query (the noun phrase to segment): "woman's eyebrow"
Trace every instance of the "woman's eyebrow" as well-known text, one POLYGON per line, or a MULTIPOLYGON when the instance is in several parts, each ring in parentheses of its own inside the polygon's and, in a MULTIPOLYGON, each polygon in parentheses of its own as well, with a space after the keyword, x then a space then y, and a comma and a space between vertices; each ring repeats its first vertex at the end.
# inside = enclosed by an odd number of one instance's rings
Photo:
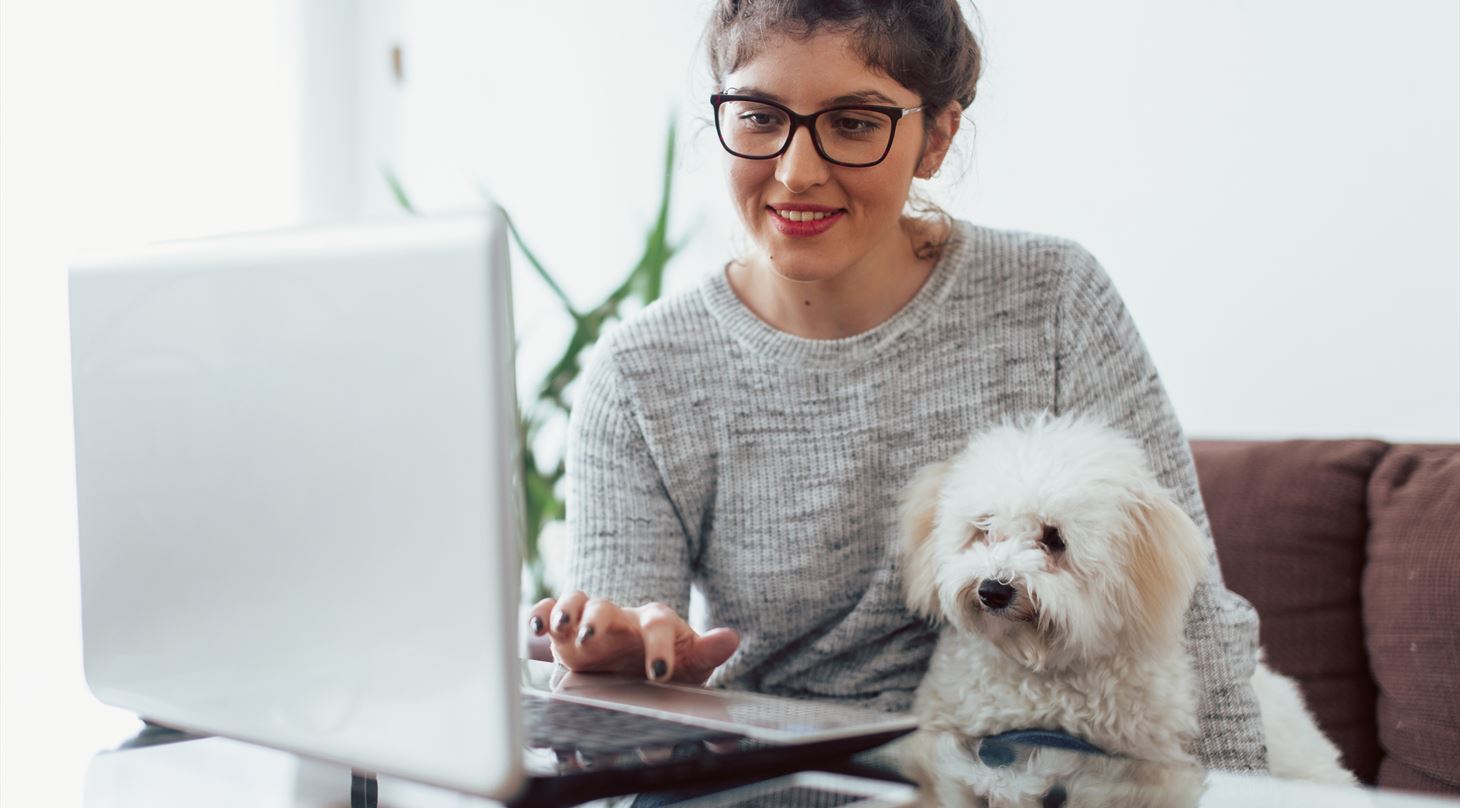
MULTIPOLYGON (((875 103, 897 106, 897 102, 876 90, 864 89, 845 94, 823 101, 821 107, 826 107, 846 104, 875 103)), ((751 86, 726 88, 725 94, 752 96, 789 106, 782 98, 774 94, 759 88, 751 86)))
POLYGON ((881 93, 874 90, 861 90, 842 95, 824 102, 823 106, 832 106, 842 104, 848 104, 874 102, 896 106, 900 105, 892 99, 881 93))
POLYGON ((728 87, 723 91, 728 95, 735 95, 750 96, 783 104, 785 104, 784 100, 772 93, 753 86, 744 86, 742 87, 728 87))

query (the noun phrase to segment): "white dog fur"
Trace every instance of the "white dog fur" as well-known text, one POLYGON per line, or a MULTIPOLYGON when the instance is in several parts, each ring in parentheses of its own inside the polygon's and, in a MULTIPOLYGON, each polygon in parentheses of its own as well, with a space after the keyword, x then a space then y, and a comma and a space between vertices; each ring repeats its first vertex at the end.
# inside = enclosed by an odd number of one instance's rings
MULTIPOLYGON (((908 488, 901 510, 903 576, 908 605, 943 628, 915 706, 924 727, 983 736, 1018 729, 1060 729, 1109 751, 1145 760, 1188 763, 1197 731, 1197 684, 1183 637, 1185 616, 1196 586, 1208 570, 1206 538, 1157 481, 1139 444, 1093 419, 1037 416, 978 435, 957 457, 921 470, 908 488)), ((1339 751, 1318 729, 1293 682, 1270 671, 1259 659, 1253 681, 1262 710, 1271 773, 1278 776, 1345 783, 1355 780, 1339 763, 1339 751)))

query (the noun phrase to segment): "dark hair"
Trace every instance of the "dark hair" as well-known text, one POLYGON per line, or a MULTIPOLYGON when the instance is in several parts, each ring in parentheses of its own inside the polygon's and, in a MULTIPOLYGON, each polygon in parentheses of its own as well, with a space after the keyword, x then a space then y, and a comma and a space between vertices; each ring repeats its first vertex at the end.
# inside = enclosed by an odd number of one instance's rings
MULTIPOLYGON (((956 100, 965 111, 973 104, 982 67, 982 49, 957 0, 717 0, 704 34, 711 76, 720 91, 724 77, 755 58, 769 40, 783 36, 806 39, 823 30, 847 34, 865 63, 918 94, 927 111, 923 116, 925 133, 936 124, 936 114, 956 100)), ((952 217, 915 188, 910 194, 903 230, 915 238, 913 220, 926 213, 947 223, 946 234, 952 235, 952 217)), ((944 241, 915 244, 914 251, 921 258, 934 258, 947 246, 946 235, 944 241)))
MULTIPOLYGON (((955 100, 966 110, 973 102, 982 65, 982 51, 961 10, 958 0, 717 0, 704 34, 711 75, 717 84, 727 75, 754 58, 769 39, 787 35, 803 39, 825 29, 849 34, 859 55, 873 68, 883 72, 920 96, 922 103, 937 112, 955 100)), ((925 115, 926 126, 933 126, 935 115, 925 115)))

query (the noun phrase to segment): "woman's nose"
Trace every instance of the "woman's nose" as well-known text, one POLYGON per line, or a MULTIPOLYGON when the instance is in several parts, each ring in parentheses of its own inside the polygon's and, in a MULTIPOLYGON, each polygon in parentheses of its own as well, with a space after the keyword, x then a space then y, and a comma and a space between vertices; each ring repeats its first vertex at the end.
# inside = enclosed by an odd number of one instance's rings
POLYGON ((811 131, 801 126, 794 134, 787 149, 777 160, 776 179, 793 193, 800 194, 826 181, 829 175, 830 165, 824 161, 816 150, 811 131))

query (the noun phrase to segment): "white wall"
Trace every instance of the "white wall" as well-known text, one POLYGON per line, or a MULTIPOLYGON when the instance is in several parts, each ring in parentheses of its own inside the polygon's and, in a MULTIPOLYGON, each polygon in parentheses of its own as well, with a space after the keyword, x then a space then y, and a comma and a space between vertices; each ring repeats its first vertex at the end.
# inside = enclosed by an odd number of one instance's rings
POLYGON ((1006 0, 985 3, 990 68, 980 105, 973 170, 956 191, 955 209, 992 223, 1068 234, 1086 243, 1115 276, 1146 337, 1189 432, 1201 435, 1376 435, 1389 438, 1448 438, 1460 436, 1460 6, 1449 0, 1233 3, 1071 2, 1033 4, 1006 0))
POLYGON ((6 0, 0 7, 0 600, 0 805, 80 805, 85 769, 91 751, 124 738, 139 725, 129 714, 96 706, 82 681, 66 303, 66 265, 85 252, 156 240, 289 224, 303 211, 300 159, 297 11, 289 0, 254 0, 248 3, 198 3, 187 0, 141 0, 126 3, 6 0))
MULTIPOLYGON (((1119 284, 1157 361, 1188 432, 1201 436, 1376 436, 1392 439, 1460 439, 1460 27, 1460 6, 1450 0, 1196 3, 987 0, 980 4, 988 66, 962 147, 962 167, 935 184, 935 195, 955 214, 981 223, 1073 236, 1095 252, 1119 284)), ((736 225, 719 178, 721 157, 713 133, 699 126, 709 89, 696 45, 707 2, 486 4, 465 0, 412 3, 373 0, 361 8, 361 161, 365 209, 380 212, 394 207, 374 173, 377 161, 395 165, 422 207, 445 208, 474 201, 473 179, 483 180, 515 216, 537 250, 581 300, 595 299, 627 269, 653 209, 663 120, 677 108, 685 141, 675 222, 695 238, 669 285, 680 289, 724 263, 736 225), (407 57, 405 83, 386 81, 387 52, 398 43, 407 57)), ((554 347, 562 334, 545 325, 524 359, 554 347)), ((538 294, 526 310, 550 312, 552 303, 538 294)))

